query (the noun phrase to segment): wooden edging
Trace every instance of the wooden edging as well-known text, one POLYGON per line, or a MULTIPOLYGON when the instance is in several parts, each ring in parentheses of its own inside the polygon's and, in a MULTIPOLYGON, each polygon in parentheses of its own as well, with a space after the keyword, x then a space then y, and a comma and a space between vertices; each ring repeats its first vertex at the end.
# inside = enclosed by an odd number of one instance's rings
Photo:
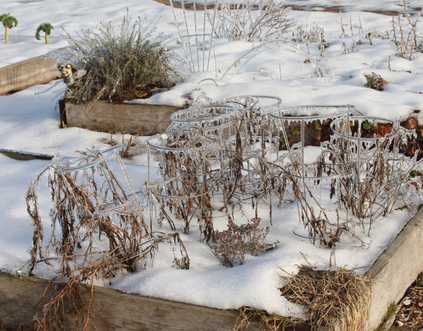
POLYGON ((27 88, 36 85, 45 84, 60 77, 60 73, 58 70, 56 61, 47 57, 36 57, 24 61, 8 65, 4 67, 0 68, 0 95, 7 95, 27 88))
POLYGON ((164 132, 171 123, 171 114, 181 108, 172 106, 162 105, 139 104, 121 103, 117 104, 104 101, 98 101, 85 104, 74 104, 64 101, 60 101, 59 105, 61 116, 61 126, 72 127, 78 127, 96 131, 114 133, 123 133, 144 136, 148 136, 164 132))
MULTIPOLYGON (((97 330, 133 330, 154 331, 158 330, 185 331, 193 331, 232 330, 238 316, 236 311, 214 309, 205 307, 134 295, 127 294, 114 290, 100 287, 96 287, 93 303, 91 321, 97 330)), ((47 286, 48 281, 30 277, 17 277, 4 273, 0 273, 0 325, 9 330, 24 329, 29 327, 36 313, 40 311, 40 301, 47 286)), ((75 329, 72 324, 75 317, 70 314, 67 323, 69 330, 75 329)), ((89 295, 89 289, 84 287, 81 291, 83 297, 87 299, 89 295)), ((257 324, 252 323, 247 330, 261 330, 257 324)))
POLYGON ((423 256, 422 252, 423 238, 423 209, 421 209, 414 218, 409 221, 393 242, 378 258, 367 273, 367 275, 371 281, 371 297, 369 307, 369 313, 367 329, 370 331, 376 329, 382 322, 391 304, 397 304, 401 299, 410 285, 416 280, 418 276, 423 270, 423 256))
POLYGON ((31 152, 8 149, 0 148, 0 154, 8 157, 15 160, 21 161, 42 160, 48 161, 53 159, 54 155, 49 154, 35 153, 31 152))

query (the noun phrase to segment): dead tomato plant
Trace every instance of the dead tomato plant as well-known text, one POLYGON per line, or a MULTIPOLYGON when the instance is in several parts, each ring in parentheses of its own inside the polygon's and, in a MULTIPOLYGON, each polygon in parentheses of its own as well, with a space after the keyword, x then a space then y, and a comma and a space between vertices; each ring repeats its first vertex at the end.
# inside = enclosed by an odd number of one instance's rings
POLYGON ((128 177, 117 151, 111 160, 99 151, 89 150, 77 159, 56 160, 35 179, 30 186, 26 195, 27 209, 34 225, 33 244, 31 254, 30 275, 42 264, 55 271, 56 279, 52 281, 64 284, 43 306, 42 311, 36 318, 36 329, 41 330, 62 329, 64 321, 64 307, 74 307, 73 312, 77 311, 77 307, 83 307, 87 310, 83 317, 83 329, 87 331, 89 323, 94 280, 103 280, 110 279, 120 273, 135 272, 147 267, 153 260, 160 244, 165 243, 172 244, 174 255, 174 265, 179 268, 189 269, 189 258, 185 247, 177 232, 164 233, 155 231, 145 220, 143 203, 136 194, 130 192, 130 183, 123 183, 128 177), (39 204, 38 189, 45 174, 47 174, 47 184, 51 200, 50 227, 46 227, 47 222, 42 219, 39 204), (91 287, 89 301, 80 303, 80 287, 83 283, 91 287), (122 170, 121 175, 112 167, 112 163, 122 170))

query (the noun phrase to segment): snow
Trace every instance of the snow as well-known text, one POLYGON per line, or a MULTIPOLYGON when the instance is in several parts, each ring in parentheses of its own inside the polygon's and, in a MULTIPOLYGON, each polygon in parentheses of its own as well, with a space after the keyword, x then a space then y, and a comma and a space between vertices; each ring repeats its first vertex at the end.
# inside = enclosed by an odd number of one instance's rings
MULTIPOLYGON (((249 54, 256 44, 243 42, 230 42, 220 45, 216 51, 217 73, 202 73, 189 76, 172 90, 137 102, 147 102, 180 105, 186 104, 186 95, 198 96, 204 94, 214 99, 246 94, 279 96, 285 105, 316 104, 351 104, 364 114, 392 119, 403 117, 418 109, 423 110, 423 54, 418 54, 412 62, 396 56, 393 43, 385 39, 375 39, 373 47, 367 43, 358 46, 354 52, 347 54, 343 53, 343 42, 349 42, 348 38, 340 38, 340 21, 347 22, 351 19, 355 26, 360 20, 365 31, 376 31, 382 33, 391 28, 391 17, 379 14, 359 12, 364 9, 398 9, 397 0, 354 1, 351 12, 341 14, 317 12, 290 12, 297 25, 319 25, 324 27, 330 46, 322 58, 300 45, 282 42, 267 45, 249 54), (385 92, 375 91, 364 87, 365 81, 363 73, 379 72, 389 83, 385 92), (239 67, 224 73, 237 59, 241 59, 239 67), (316 77, 313 73, 318 65, 324 73, 323 77, 316 77), (312 58, 312 64, 303 63, 308 58, 312 58)), ((219 308, 237 308, 246 305, 284 315, 304 317, 304 308, 288 302, 280 296, 278 289, 282 284, 280 276, 297 270, 298 265, 308 263, 324 268, 328 268, 331 250, 318 248, 294 234, 302 230, 297 220, 295 204, 275 212, 270 235, 270 240, 280 240, 280 247, 260 257, 248 256, 244 265, 232 268, 223 267, 205 244, 200 242, 196 234, 181 236, 187 247, 191 260, 191 270, 177 270, 170 266, 170 252, 165 246, 161 249, 154 265, 149 269, 113 280, 112 287, 129 292, 219 308)), ((10 12, 18 18, 20 25, 12 31, 10 45, 0 44, 0 67, 67 46, 63 30, 75 36, 82 27, 93 27, 101 22, 121 20, 128 8, 131 15, 146 17, 157 23, 157 31, 177 37, 171 11, 168 7, 149 0, 130 0, 123 2, 115 0, 103 0, 100 5, 94 0, 78 0, 63 2, 52 0, 26 1, 0 1, 0 12, 10 12), (36 41, 33 35, 38 24, 46 20, 56 27, 49 46, 36 41)), ((106 141, 111 135, 75 128, 59 129, 57 103, 65 88, 62 82, 53 82, 47 85, 34 87, 12 95, 0 97, 0 147, 42 153, 68 156, 91 146, 107 148, 106 141)), ((2 210, 0 242, 0 268, 14 272, 27 262, 31 245, 32 226, 26 211, 24 195, 30 182, 49 162, 43 161, 16 161, 0 155, 0 210, 2 210)), ((338 246, 335 253, 337 265, 364 272, 395 237, 411 216, 405 212, 397 211, 374 224, 371 237, 364 237, 365 245, 358 244, 352 240, 338 246)), ((137 176, 136 183, 142 183, 145 170, 132 165, 129 172, 137 176)), ((39 204, 48 216, 48 195, 44 195, 39 204)), ((324 1, 328 4, 350 5, 350 1, 324 1)), ((131 162, 145 164, 145 154, 131 162)), ((323 1, 307 0, 300 3, 315 4, 323 1)), ((418 6, 420 1, 412 1, 412 5, 418 6)), ((137 140, 142 143, 147 139, 142 137, 137 140)))

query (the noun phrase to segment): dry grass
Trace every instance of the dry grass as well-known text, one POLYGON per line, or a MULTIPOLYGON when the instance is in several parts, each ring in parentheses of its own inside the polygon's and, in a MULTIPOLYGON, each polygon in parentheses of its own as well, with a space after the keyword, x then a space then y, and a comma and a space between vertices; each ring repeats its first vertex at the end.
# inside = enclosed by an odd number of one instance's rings
POLYGON ((336 330, 336 327, 341 327, 338 329, 353 331, 361 331, 365 329, 365 323, 367 318, 370 289, 368 280, 347 270, 341 269, 334 271, 319 271, 306 266, 301 266, 299 272, 295 276, 283 277, 287 282, 285 286, 281 289, 281 294, 290 301, 294 303, 307 306, 309 314, 309 320, 313 330, 319 330, 324 327, 330 330, 336 330))
POLYGON ((303 325, 304 325, 304 321, 288 317, 283 317, 278 315, 270 314, 264 311, 255 309, 250 307, 243 307, 239 309, 239 316, 232 331, 241 331, 246 330, 250 324, 255 322, 260 324, 262 330, 271 331, 275 331, 279 330, 282 331, 288 328, 292 328, 295 330, 297 326, 300 330, 303 325))

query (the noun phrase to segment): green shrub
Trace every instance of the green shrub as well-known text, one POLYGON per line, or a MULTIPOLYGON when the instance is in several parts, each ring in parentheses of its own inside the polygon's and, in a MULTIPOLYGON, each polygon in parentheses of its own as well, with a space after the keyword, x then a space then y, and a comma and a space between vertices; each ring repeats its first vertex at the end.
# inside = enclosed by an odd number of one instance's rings
POLYGON ((168 51, 157 41, 153 41, 151 32, 140 19, 132 21, 127 15, 117 29, 109 23, 101 25, 97 30, 87 30, 81 33, 78 39, 69 39, 76 56, 86 73, 70 87, 67 97, 76 103, 84 103, 96 100, 106 100, 115 102, 148 96, 152 88, 164 88, 173 86, 177 78, 177 74, 170 64, 168 51))

